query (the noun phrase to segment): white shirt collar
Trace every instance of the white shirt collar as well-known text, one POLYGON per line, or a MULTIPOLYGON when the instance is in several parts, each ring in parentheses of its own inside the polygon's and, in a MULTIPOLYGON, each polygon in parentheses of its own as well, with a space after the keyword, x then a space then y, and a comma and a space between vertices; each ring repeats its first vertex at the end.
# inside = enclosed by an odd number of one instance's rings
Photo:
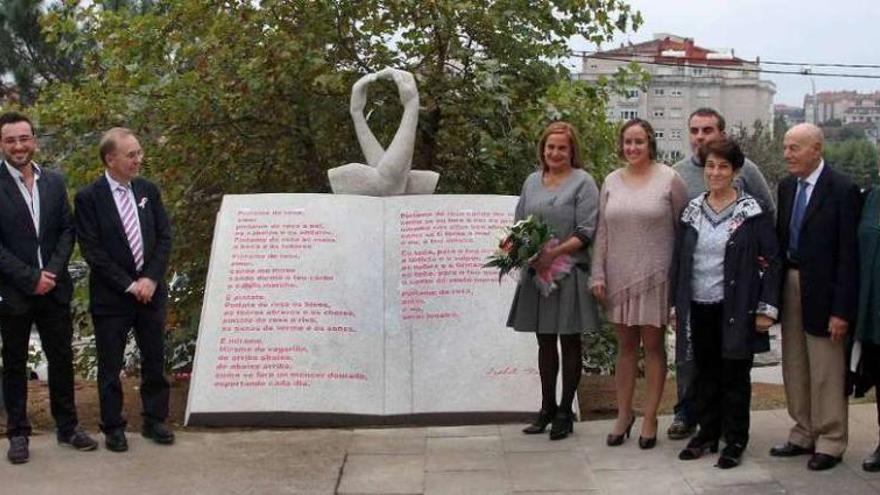
POLYGON ((815 186, 824 168, 824 159, 822 159, 817 167, 808 177, 803 180, 809 184, 811 188, 815 186))
POLYGON ((127 190, 130 190, 131 186, 130 184, 126 185, 119 182, 113 179, 109 173, 105 169, 105 176, 108 181, 109 185, 110 185, 111 191, 116 192, 119 187, 121 187, 127 190))
MULTIPOLYGON (((5 160, 3 162, 9 172, 15 179, 20 181, 23 177, 23 174, 16 168, 12 166, 5 160)), ((38 180, 42 172, 39 166, 35 163, 31 161, 31 165, 34 174, 35 180, 38 180)))

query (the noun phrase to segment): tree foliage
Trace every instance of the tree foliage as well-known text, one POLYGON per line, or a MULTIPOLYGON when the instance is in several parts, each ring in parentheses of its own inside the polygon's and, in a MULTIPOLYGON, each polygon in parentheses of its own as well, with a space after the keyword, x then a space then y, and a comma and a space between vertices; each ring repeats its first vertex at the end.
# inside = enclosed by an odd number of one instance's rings
MULTIPOLYGON (((58 2, 48 2, 44 0, 4 0, 0 5, 0 52, 0 75, 5 76, 5 81, 0 84, 0 89, 8 98, 27 104, 35 102, 41 88, 50 83, 75 81, 81 73, 83 58, 88 51, 95 48, 93 41, 82 36, 83 26, 76 24, 75 15, 78 8, 77 2, 64 1, 58 2), (41 22, 53 24, 52 31, 43 28, 41 22)), ((95 8, 118 12, 145 13, 152 9, 152 0, 107 0, 94 2, 95 8)))
MULTIPOLYGON (((0 45, 4 46, 0 53, 0 73, 6 76, 2 86, 3 92, 13 99, 19 99, 26 104, 35 100, 40 86, 46 82, 69 81, 75 76, 79 69, 80 54, 66 50, 60 39, 51 42, 47 40, 40 26, 39 20, 43 12, 43 0, 6 0, 0 4, 0 45)), ((55 4, 49 7, 49 15, 55 15, 64 11, 66 7, 62 4, 55 4)))
POLYGON ((787 174, 787 168, 783 153, 782 139, 787 129, 783 118, 777 118, 774 122, 774 129, 768 129, 760 120, 756 121, 750 130, 739 129, 733 136, 741 146, 745 155, 759 167, 768 183, 771 191, 775 191, 778 184, 787 174))
POLYGON ((878 172, 878 150, 866 139, 848 139, 843 141, 826 143, 824 156, 828 162, 846 174, 861 187, 866 188, 877 184, 878 172))
MULTIPOLYGON (((233 1, 155 0, 144 13, 104 8, 109 2, 84 3, 45 18, 44 32, 49 40, 60 40, 79 29, 78 37, 67 44, 72 47, 95 46, 83 55, 82 70, 74 81, 51 81, 34 108, 43 130, 53 138, 48 158, 61 164, 75 188, 100 173, 95 143, 101 130, 120 124, 136 130, 148 155, 143 174, 160 183, 174 225, 175 239, 171 270, 188 278, 187 291, 177 293, 171 320, 190 339, 197 326, 215 215, 223 195, 275 192, 327 192, 326 170, 348 162, 363 161, 348 115, 349 88, 361 75, 390 66, 415 73, 422 103, 413 167, 441 172, 440 193, 517 194, 523 179, 536 165, 536 137, 551 120, 566 119, 580 128, 585 156, 598 180, 614 166, 615 125, 606 122, 605 105, 609 92, 640 82, 641 73, 629 69, 595 86, 572 80, 564 65, 570 36, 578 34, 595 43, 608 41, 616 32, 637 27, 642 19, 622 0, 465 1, 461 0, 297 0, 233 1)), ((393 86, 370 87, 369 123, 380 141, 389 142, 402 115, 393 86)))

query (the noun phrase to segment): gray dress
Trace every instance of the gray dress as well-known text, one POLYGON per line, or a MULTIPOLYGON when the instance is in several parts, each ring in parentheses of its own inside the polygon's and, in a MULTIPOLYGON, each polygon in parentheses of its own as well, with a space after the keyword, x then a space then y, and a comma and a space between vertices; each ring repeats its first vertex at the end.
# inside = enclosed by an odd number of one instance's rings
POLYGON ((598 329, 600 324, 596 302, 588 288, 590 247, 596 230, 599 199, 599 191, 593 178, 584 170, 575 169, 567 179, 554 190, 549 190, 543 185, 541 172, 532 173, 524 182, 515 213, 515 220, 521 220, 530 215, 534 215, 550 225, 558 238, 563 242, 573 235, 584 241, 584 247, 571 255, 576 265, 570 274, 558 282, 558 288, 547 297, 542 297, 530 276, 523 272, 520 278, 506 325, 517 331, 544 333, 575 334, 598 329))

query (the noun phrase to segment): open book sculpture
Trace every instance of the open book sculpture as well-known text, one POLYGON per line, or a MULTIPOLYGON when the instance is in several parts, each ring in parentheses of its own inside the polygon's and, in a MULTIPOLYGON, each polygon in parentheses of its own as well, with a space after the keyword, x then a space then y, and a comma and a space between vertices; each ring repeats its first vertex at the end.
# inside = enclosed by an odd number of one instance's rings
POLYGON ((517 197, 488 195, 427 195, 384 197, 320 194, 225 195, 219 214, 212 248, 187 409, 187 425, 249 425, 461 424, 530 418, 541 397, 533 335, 504 328, 516 282, 508 277, 499 284, 496 270, 482 267, 487 254, 494 249, 496 232, 511 222, 517 197))

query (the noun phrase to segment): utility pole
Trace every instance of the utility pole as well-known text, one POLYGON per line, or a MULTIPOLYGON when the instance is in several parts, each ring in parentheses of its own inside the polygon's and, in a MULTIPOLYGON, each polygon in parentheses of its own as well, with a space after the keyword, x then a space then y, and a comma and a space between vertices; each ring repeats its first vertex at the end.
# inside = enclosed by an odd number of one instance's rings
POLYGON ((818 125, 818 103, 816 91, 815 80, 812 74, 813 70, 812 66, 806 66, 801 69, 801 74, 810 76, 810 79, 812 91, 813 112, 812 118, 812 122, 814 125, 818 125))

